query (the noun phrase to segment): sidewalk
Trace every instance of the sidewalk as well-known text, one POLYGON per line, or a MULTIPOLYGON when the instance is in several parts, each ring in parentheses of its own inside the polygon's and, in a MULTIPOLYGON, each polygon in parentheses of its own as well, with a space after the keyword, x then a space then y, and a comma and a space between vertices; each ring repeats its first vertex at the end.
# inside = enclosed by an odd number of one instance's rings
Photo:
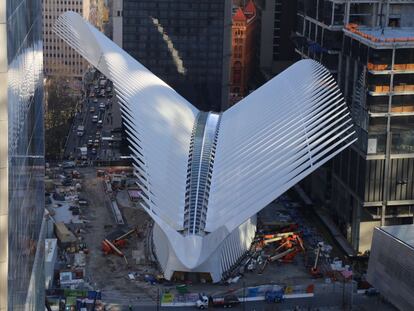
MULTIPOLYGON (((331 219, 329 215, 321 208, 316 206, 313 206, 314 211, 326 227, 332 236, 339 245, 344 252, 350 257, 357 255, 350 244, 342 234, 336 225, 331 219)), ((298 184, 294 186, 294 189, 304 202, 309 205, 312 205, 312 201, 298 184)))
POLYGON ((336 225, 331 219, 329 215, 319 207, 314 207, 315 212, 324 224, 328 229, 332 235, 333 237, 342 249, 349 257, 355 256, 356 254, 352 247, 346 239, 341 233, 336 225))

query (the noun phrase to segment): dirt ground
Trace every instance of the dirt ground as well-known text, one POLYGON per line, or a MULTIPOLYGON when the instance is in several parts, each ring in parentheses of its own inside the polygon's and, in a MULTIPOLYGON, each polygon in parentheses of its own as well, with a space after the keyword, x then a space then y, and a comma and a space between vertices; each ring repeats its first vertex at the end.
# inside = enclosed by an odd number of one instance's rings
MULTIPOLYGON (((155 305, 162 293, 168 291, 175 292, 175 284, 165 285, 151 285, 143 279, 145 274, 158 275, 155 263, 149 261, 148 256, 149 251, 147 245, 150 238, 148 227, 151 222, 150 218, 143 209, 136 204, 130 203, 126 193, 119 193, 117 201, 124 219, 125 225, 120 226, 116 225, 111 206, 109 197, 104 191, 102 178, 96 178, 96 170, 92 168, 85 168, 80 170, 84 176, 82 196, 89 200, 90 204, 85 211, 85 217, 89 222, 82 236, 90 251, 87 257, 86 274, 87 279, 94 288, 102 291, 104 301, 109 301, 114 304, 127 305, 155 305), (101 249, 101 242, 109 234, 120 228, 126 232, 136 226, 142 231, 141 236, 131 235, 128 246, 122 250, 127 257, 128 265, 122 257, 112 254, 105 256, 101 249), (131 281, 128 277, 128 273, 135 273, 136 279, 131 281)), ((262 275, 256 272, 246 272, 244 276, 238 283, 225 286, 214 284, 195 284, 189 285, 189 291, 194 293, 205 292, 213 294, 231 292, 240 288, 264 284, 306 285, 320 283, 324 281, 311 279, 309 273, 305 267, 303 254, 298 254, 293 263, 282 264, 274 263, 269 264, 262 275)), ((304 217, 306 223, 310 222, 314 224, 314 220, 305 213, 304 217)), ((273 207, 269 207, 272 214, 273 207)))
POLYGON ((125 225, 121 226, 116 225, 111 208, 109 196, 104 193, 102 179, 96 177, 96 170, 87 168, 80 171, 84 176, 83 189, 82 196, 89 200, 89 206, 86 210, 85 216, 89 222, 86 227, 83 235, 84 241, 87 245, 90 251, 87 257, 86 270, 86 278, 93 287, 102 291, 104 299, 115 303, 126 304, 133 303, 137 301, 141 303, 154 303, 157 298, 157 289, 146 282, 137 280, 132 281, 128 279, 128 273, 132 272, 137 273, 141 276, 147 273, 153 273, 156 271, 150 265, 142 264, 142 260, 137 262, 133 257, 133 252, 144 257, 145 251, 145 237, 138 237, 134 234, 129 239, 128 246, 122 250, 127 258, 128 265, 123 258, 112 254, 108 255, 104 255, 101 248, 101 242, 107 235, 119 229, 123 229, 126 232, 136 226, 143 229, 147 226, 150 220, 145 211, 137 207, 124 206, 120 204, 119 207, 124 217, 125 225))

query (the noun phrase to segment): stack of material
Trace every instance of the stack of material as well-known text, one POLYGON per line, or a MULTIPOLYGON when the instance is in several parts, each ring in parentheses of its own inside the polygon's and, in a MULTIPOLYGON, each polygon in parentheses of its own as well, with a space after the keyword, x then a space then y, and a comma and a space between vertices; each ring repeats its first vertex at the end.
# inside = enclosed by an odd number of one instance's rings
POLYGON ((55 234, 58 239, 60 245, 65 248, 65 247, 69 247, 73 244, 77 242, 77 240, 75 236, 66 226, 63 222, 57 222, 59 223, 55 223, 55 234))

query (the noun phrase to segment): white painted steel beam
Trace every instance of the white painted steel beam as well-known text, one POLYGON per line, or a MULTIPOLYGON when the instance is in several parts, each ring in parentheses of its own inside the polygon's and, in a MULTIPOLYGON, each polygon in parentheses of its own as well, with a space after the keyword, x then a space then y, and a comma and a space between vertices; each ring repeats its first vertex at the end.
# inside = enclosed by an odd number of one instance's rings
POLYGON ((166 278, 170 278, 175 271, 210 272, 214 281, 219 281, 222 276, 250 246, 254 237, 256 225, 255 215, 274 199, 346 148, 356 140, 348 110, 339 89, 330 73, 320 64, 311 60, 299 61, 237 104, 218 116, 220 122, 204 124, 203 112, 200 112, 170 87, 92 26, 76 13, 66 11, 56 22, 54 31, 113 82, 118 96, 136 171, 145 195, 143 199, 148 212, 156 224, 153 234, 155 253, 166 278), (199 203, 198 198, 203 198, 203 204, 199 203), (200 162, 192 166, 192 160, 200 162), (191 168, 197 173, 191 174, 191 168))
POLYGON ((146 194, 150 214, 156 213, 165 222, 177 230, 182 230, 184 193, 185 194, 188 154, 192 129, 198 110, 189 103, 168 85, 153 74, 91 25, 84 20, 81 16, 73 12, 67 12, 60 17, 55 24, 54 31, 114 83, 115 89, 121 105, 123 119, 130 137, 131 148, 133 155, 140 167, 139 171, 146 179, 141 181, 148 187, 146 194))

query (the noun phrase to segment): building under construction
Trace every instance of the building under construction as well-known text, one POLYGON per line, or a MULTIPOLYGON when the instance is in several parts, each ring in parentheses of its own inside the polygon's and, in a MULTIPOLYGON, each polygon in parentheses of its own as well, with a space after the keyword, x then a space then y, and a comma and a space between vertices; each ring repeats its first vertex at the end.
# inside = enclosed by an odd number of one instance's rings
POLYGON ((330 207, 329 211, 344 235, 356 251, 363 252, 370 248, 373 230, 375 226, 407 224, 413 223, 414 193, 414 1, 375 0, 377 1, 299 0, 298 5, 298 17, 297 33, 294 39, 297 52, 304 58, 313 58, 327 66, 338 81, 350 107, 358 135, 358 142, 335 158, 329 168, 325 168, 313 177, 313 187, 307 187, 313 198, 320 197, 330 207), (329 193, 321 193, 322 188, 327 188, 329 193), (321 183, 326 183, 327 187, 321 187, 321 183))

